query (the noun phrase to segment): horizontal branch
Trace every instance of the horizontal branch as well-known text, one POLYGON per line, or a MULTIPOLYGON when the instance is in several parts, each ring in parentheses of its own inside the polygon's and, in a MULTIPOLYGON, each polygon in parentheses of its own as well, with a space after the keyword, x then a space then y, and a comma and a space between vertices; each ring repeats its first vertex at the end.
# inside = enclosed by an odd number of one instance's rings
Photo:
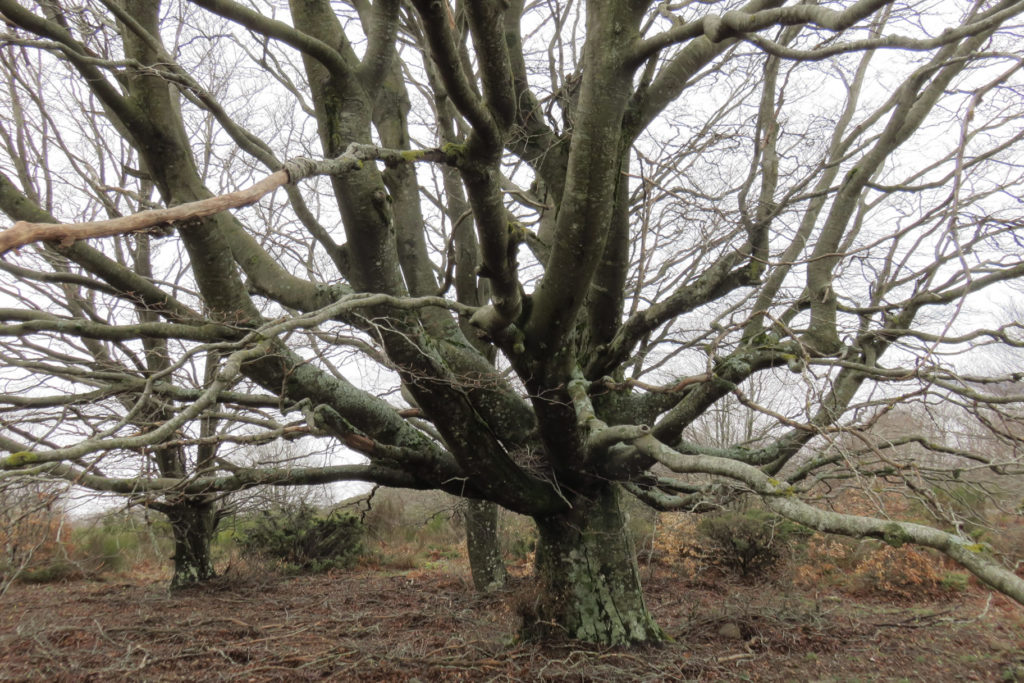
MULTIPOLYGON (((0 394, 0 406, 10 406, 20 408, 41 408, 95 403, 118 394, 147 391, 173 401, 191 403, 197 400, 203 393, 201 389, 179 386, 164 381, 148 382, 146 378, 142 378, 125 374, 122 378, 106 379, 109 383, 101 388, 80 393, 19 395, 12 393, 0 394)), ((255 408, 278 408, 281 404, 281 397, 269 394, 253 394, 241 392, 221 391, 218 396, 218 403, 255 408)), ((93 381, 77 376, 69 381, 93 381)), ((0 439, 0 449, 7 448, 0 439)), ((19 447, 12 450, 19 451, 25 449, 19 447)))
POLYGON ((239 208, 253 204, 280 187, 317 175, 339 175, 362 167, 363 162, 373 160, 380 161, 390 166, 418 161, 441 163, 454 163, 453 157, 442 149, 412 150, 392 150, 373 145, 352 143, 343 155, 333 159, 315 160, 300 158, 286 162, 283 168, 271 174, 248 188, 196 201, 161 209, 146 210, 127 216, 107 220, 78 223, 38 223, 19 221, 9 228, 0 232, 0 256, 26 245, 42 241, 52 241, 67 247, 79 240, 118 235, 181 223, 215 214, 225 210, 239 208))
POLYGON ((254 203, 267 194, 288 182, 288 174, 282 170, 274 173, 247 189, 162 209, 146 210, 132 215, 107 220, 70 224, 16 222, 12 227, 0 233, 0 256, 11 250, 39 241, 55 241, 66 247, 78 240, 113 236, 182 222, 215 214, 227 209, 243 207, 254 203))
POLYGON ((989 558, 982 547, 974 541, 921 524, 839 513, 817 508, 798 499, 792 486, 767 475, 756 467, 728 459, 709 456, 683 454, 665 445, 649 434, 632 442, 640 451, 677 473, 697 473, 721 476, 746 484, 760 497, 771 510, 789 519, 819 531, 855 537, 867 537, 881 539, 894 544, 909 543, 934 548, 960 563, 986 584, 1024 605, 1024 580, 989 558))
MULTIPOLYGON (((203 411, 216 402, 221 391, 234 384, 240 376, 242 365, 266 354, 272 338, 264 338, 252 347, 239 349, 228 356, 213 380, 197 400, 151 431, 131 436, 116 437, 111 429, 73 445, 41 452, 25 451, 15 452, 0 460, 0 470, 16 470, 28 465, 38 465, 66 460, 73 461, 94 452, 121 449, 127 450, 153 446, 166 441, 184 424, 199 417, 203 411)), ((258 337, 258 333, 252 333, 246 339, 258 337)), ((272 329, 281 325, 267 326, 272 329)), ((151 383, 157 378, 152 378, 147 384, 151 383)), ((140 400, 136 406, 144 405, 140 400)), ((127 424, 126 418, 120 424, 127 424)))
POLYGON ((783 59, 809 61, 820 61, 834 56, 851 52, 884 49, 899 49, 913 51, 930 51, 992 29, 1021 12, 1024 8, 1019 3, 1010 7, 958 27, 944 30, 939 36, 925 39, 918 39, 897 35, 857 40, 806 50, 794 49, 758 35, 750 33, 744 33, 741 38, 755 45, 769 54, 783 59))
POLYGON ((161 477, 155 478, 113 478, 88 473, 81 469, 64 463, 56 463, 15 472, 1 473, 10 476, 42 475, 65 480, 95 491, 130 495, 175 493, 196 494, 237 491, 260 486, 299 486, 324 484, 343 481, 369 481, 397 487, 416 488, 421 487, 414 475, 392 468, 375 464, 276 469, 241 468, 226 476, 202 476, 182 479, 161 477))
POLYGON ((0 324, 0 337, 9 336, 21 337, 35 332, 50 332, 87 338, 116 341, 142 338, 190 340, 200 342, 215 342, 240 337, 245 332, 225 325, 213 323, 195 325, 159 322, 112 325, 79 318, 63 318, 43 312, 12 309, 0 309, 0 321, 21 320, 20 324, 0 324))
POLYGON ((779 7, 749 13, 742 11, 727 11, 720 17, 710 14, 694 21, 680 22, 675 26, 638 44, 631 55, 633 63, 640 63, 664 48, 703 36, 715 43, 734 37, 739 37, 756 45, 767 53, 784 59, 816 61, 844 53, 882 49, 899 49, 915 51, 930 51, 991 30, 1024 11, 1024 7, 1019 3, 985 14, 960 26, 948 28, 936 37, 918 39, 896 35, 849 41, 810 50, 794 49, 758 35, 759 31, 775 26, 809 25, 840 33, 888 4, 890 0, 861 0, 840 12, 813 5, 779 7))
MULTIPOLYGON (((360 293, 350 295, 335 303, 307 314, 273 321, 253 330, 243 338, 230 346, 241 347, 229 355, 213 380, 191 404, 155 429, 138 435, 116 438, 111 431, 71 446, 39 452, 15 452, 0 461, 0 470, 17 469, 29 464, 38 464, 77 459, 94 452, 147 447, 163 443, 186 422, 197 418, 207 407, 220 400, 221 393, 239 379, 243 364, 265 356, 275 339, 294 330, 313 328, 346 312, 366 307, 385 306, 406 310, 428 307, 442 307, 469 316, 478 309, 438 297, 397 298, 389 295, 360 293)), ((148 380, 146 386, 152 385, 157 378, 148 380)), ((360 444, 346 443, 355 449, 360 444)))

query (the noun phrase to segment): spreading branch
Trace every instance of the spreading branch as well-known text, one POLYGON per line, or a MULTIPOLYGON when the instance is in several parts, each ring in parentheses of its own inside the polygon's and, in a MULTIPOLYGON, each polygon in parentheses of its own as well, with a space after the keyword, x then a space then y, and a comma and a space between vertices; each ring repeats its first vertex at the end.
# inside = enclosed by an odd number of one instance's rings
POLYGON ((452 160, 450 154, 440 149, 414 150, 416 151, 387 149, 378 146, 352 143, 343 155, 329 160, 295 159, 285 163, 284 168, 269 175, 248 188, 166 208, 146 210, 130 215, 107 220, 68 224, 19 221, 9 228, 0 232, 0 256, 26 245, 43 241, 55 242, 66 247, 80 240, 108 237, 156 228, 183 224, 227 210, 249 206, 286 184, 294 184, 306 178, 319 175, 339 175, 361 168, 364 162, 375 160, 390 166, 414 162, 446 163, 452 160))

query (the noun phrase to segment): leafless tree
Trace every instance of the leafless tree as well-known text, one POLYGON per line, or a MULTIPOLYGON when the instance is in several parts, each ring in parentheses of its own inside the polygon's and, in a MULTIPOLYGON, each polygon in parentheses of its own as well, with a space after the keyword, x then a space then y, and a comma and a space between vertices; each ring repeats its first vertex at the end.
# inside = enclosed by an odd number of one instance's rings
POLYGON ((1016 35, 1022 0, 914 4, 867 0, 834 3, 462 0, 292 0, 287 6, 234 0, 1 2, 6 89, 0 207, 16 223, 0 236, 4 273, 3 477, 47 476, 135 496, 176 515, 194 580, 205 572, 201 540, 220 495, 246 487, 349 480, 446 491, 530 515, 538 524, 537 602, 525 630, 607 643, 643 643, 665 637, 645 608, 620 499, 629 494, 661 509, 696 510, 727 490, 760 497, 771 510, 819 530, 931 546, 958 560, 988 584, 1024 603, 1024 582, 967 536, 884 516, 855 516, 815 504, 827 482, 886 478, 914 491, 970 469, 1020 477, 1020 376, 978 368, 989 349, 1021 347, 1020 321, 992 323, 988 299, 1007 297, 1022 276, 1022 66, 1016 35), (923 459, 885 457, 891 441, 872 428, 882 415, 907 402, 958 407, 957 414, 1007 444, 997 452, 924 434, 903 434, 923 459), (232 451, 241 442, 300 437, 360 454, 363 462, 311 468, 247 467, 232 451), (746 428, 698 441, 702 419, 747 410, 746 428))

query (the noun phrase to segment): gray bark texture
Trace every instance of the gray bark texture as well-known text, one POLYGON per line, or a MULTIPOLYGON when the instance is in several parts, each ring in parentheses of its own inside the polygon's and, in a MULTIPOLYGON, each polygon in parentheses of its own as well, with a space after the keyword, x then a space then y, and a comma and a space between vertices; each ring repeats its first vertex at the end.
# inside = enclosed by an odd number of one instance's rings
POLYGON ((654 621, 645 605, 633 542, 630 536, 617 484, 596 487, 589 498, 578 498, 572 512, 537 520, 539 535, 536 553, 536 570, 540 590, 522 603, 523 632, 526 637, 574 639, 618 645, 659 642, 667 637, 654 621))
POLYGON ((216 528, 216 507, 208 502, 193 503, 184 502, 167 510, 166 514, 171 524, 174 541, 172 588, 183 588, 204 582, 216 576, 211 555, 211 545, 216 528))
POLYGON ((503 588, 507 580, 507 570, 504 562, 498 527, 498 507, 494 504, 486 501, 468 500, 467 504, 466 523, 467 547, 474 586, 480 592, 490 592, 503 588))

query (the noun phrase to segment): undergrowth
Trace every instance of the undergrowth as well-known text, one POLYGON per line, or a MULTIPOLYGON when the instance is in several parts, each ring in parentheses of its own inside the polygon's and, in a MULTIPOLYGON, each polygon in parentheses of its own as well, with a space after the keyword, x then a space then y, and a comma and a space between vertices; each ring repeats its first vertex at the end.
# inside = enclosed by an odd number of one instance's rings
MULTIPOLYGON (((642 564, 655 563, 685 580, 702 584, 721 576, 735 576, 747 581, 768 581, 802 590, 826 590, 905 601, 962 593, 976 583, 966 572, 931 550, 814 533, 757 508, 741 512, 729 510, 702 515, 675 514, 655 515, 638 506, 630 509, 630 527, 642 564)), ((467 573, 464 509, 459 500, 439 494, 381 490, 369 498, 363 497, 326 511, 302 504, 223 519, 211 548, 219 572, 270 571, 303 572, 344 569, 355 564, 384 571, 455 569, 467 573)), ((71 519, 48 498, 32 498, 18 516, 10 516, 0 528, 0 590, 12 581, 43 582, 99 577, 142 571, 169 574, 171 549, 169 524, 157 513, 119 510, 88 519, 71 519)), ((530 519, 502 511, 498 528, 506 563, 531 567, 537 538, 530 519)), ((990 517, 989 523, 1002 525, 1000 534, 989 535, 998 554, 1020 558, 1024 552, 1024 526, 1019 517, 990 517)))

